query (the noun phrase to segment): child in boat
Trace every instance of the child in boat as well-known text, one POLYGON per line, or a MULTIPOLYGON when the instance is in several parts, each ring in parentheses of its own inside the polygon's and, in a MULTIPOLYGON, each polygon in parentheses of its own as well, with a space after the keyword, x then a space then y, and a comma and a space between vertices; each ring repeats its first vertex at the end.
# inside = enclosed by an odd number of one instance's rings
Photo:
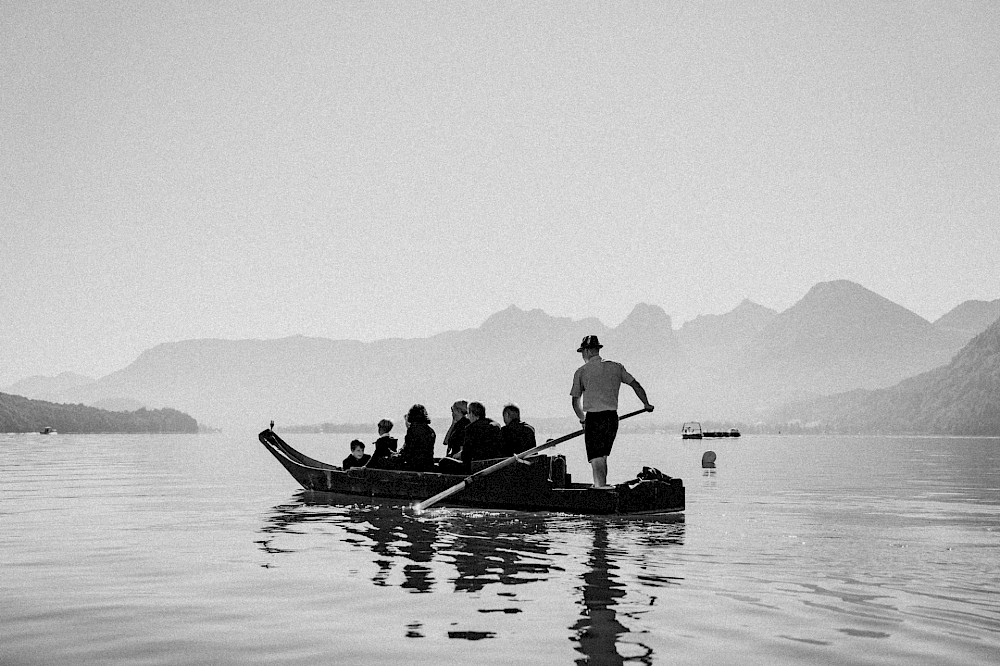
POLYGON ((351 450, 351 454, 345 458, 342 464, 342 469, 347 470, 353 467, 364 467, 370 461, 371 456, 364 453, 365 446, 363 442, 355 439, 350 444, 351 450))
POLYGON ((374 443, 374 451, 367 466, 373 468, 377 468, 381 467, 391 454, 397 452, 398 440, 394 437, 388 434, 393 429, 393 422, 387 419, 381 419, 377 425, 379 437, 374 443))
POLYGON ((435 460, 433 456, 436 433, 430 426, 430 421, 425 407, 421 404, 414 404, 403 418, 407 427, 403 445, 399 452, 391 455, 380 467, 386 469, 412 471, 434 471, 435 460))

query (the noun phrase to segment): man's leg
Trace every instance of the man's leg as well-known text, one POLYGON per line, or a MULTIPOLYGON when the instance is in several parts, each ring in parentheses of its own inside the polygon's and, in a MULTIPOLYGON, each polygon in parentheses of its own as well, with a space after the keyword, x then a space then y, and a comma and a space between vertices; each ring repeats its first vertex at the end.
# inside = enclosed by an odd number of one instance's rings
POLYGON ((591 460, 592 471, 594 483, 594 487, 600 488, 607 486, 607 456, 601 456, 591 460))

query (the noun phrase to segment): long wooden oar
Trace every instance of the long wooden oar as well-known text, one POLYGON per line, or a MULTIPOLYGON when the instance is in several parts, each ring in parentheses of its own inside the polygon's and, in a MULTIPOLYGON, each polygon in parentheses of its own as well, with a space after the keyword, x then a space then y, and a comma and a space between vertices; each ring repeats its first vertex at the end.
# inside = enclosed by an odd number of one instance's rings
MULTIPOLYGON (((416 512, 421 512, 434 504, 464 489, 476 480, 501 469, 521 459, 533 456, 544 450, 584 434, 582 429, 549 441, 483 469, 467 477, 461 482, 413 506, 416 512)), ((619 417, 619 421, 626 419, 646 411, 644 408, 619 417)))

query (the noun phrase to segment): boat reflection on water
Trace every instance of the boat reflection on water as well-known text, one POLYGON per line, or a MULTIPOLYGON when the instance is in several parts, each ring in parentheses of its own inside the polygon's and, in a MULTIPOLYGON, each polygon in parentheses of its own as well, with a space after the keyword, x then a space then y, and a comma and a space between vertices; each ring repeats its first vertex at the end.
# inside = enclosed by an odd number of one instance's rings
MULTIPOLYGON (((341 540, 359 549, 370 550, 377 569, 370 582, 379 587, 396 585, 412 593, 453 592, 479 592, 491 585, 519 586, 556 581, 579 593, 579 618, 568 630, 575 649, 594 663, 652 662, 653 649, 641 643, 642 633, 633 633, 619 621, 617 607, 627 594, 645 591, 650 598, 642 603, 653 606, 657 599, 647 588, 660 588, 680 582, 662 574, 663 550, 683 544, 684 514, 637 518, 568 515, 564 514, 444 509, 417 517, 405 503, 355 504, 358 498, 300 490, 293 502, 274 507, 261 530, 268 537, 257 542, 263 551, 275 555, 295 551, 294 541, 283 536, 302 533, 304 523, 324 523, 345 532, 341 540), (623 565, 629 568, 628 580, 620 575, 623 565), (619 649, 627 645, 625 657, 619 649), (621 638, 629 633, 627 644, 621 638)), ((499 596, 514 597, 513 591, 501 591, 499 596)))
MULTIPOLYGON (((400 587, 416 592, 430 592, 436 583, 429 564, 449 560, 458 574, 444 582, 453 583, 455 591, 476 592, 490 583, 511 585, 545 579, 553 567, 546 563, 551 548, 545 537, 548 522, 539 515, 514 512, 492 512, 470 509, 459 509, 420 518, 413 517, 406 502, 383 502, 377 505, 353 504, 359 498, 300 490, 296 496, 297 502, 274 507, 262 531, 267 534, 295 533, 299 524, 314 522, 332 523, 347 533, 346 542, 372 551, 378 569, 371 582, 378 586, 387 586, 394 570, 402 568, 403 582, 400 587)), ((291 551, 275 546, 274 537, 258 542, 264 551, 274 554, 291 551)))
POLYGON ((302 490, 297 493, 295 502, 274 507, 261 531, 270 537, 257 542, 263 551, 271 554, 290 553, 297 549, 274 546, 276 535, 300 534, 300 527, 308 523, 318 523, 334 525, 347 533, 344 541, 360 548, 369 548, 376 557, 372 560, 378 568, 371 582, 377 586, 388 586, 390 576, 398 562, 402 562, 403 588, 416 592, 430 592, 433 584, 429 565, 433 558, 436 544, 439 540, 439 527, 433 523, 408 519, 401 513, 406 506, 400 502, 378 505, 350 504, 358 498, 302 490))

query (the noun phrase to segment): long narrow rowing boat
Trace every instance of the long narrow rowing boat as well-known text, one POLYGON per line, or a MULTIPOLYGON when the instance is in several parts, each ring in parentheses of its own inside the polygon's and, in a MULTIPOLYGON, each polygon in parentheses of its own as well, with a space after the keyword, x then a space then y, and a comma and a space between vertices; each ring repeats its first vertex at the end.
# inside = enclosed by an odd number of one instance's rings
MULTIPOLYGON (((572 482, 571 475, 566 473, 565 456, 536 455, 522 464, 513 464, 486 476, 478 477, 463 489, 448 498, 446 503, 477 508, 593 514, 657 514, 684 511, 685 490, 681 479, 661 478, 637 479, 606 489, 595 490, 586 484, 572 482)), ((469 477, 437 473, 358 468, 346 470, 311 458, 294 449, 269 428, 257 436, 265 447, 306 490, 378 499, 420 501, 446 490, 469 477)), ((474 462, 473 472, 486 468, 497 460, 474 462)))

